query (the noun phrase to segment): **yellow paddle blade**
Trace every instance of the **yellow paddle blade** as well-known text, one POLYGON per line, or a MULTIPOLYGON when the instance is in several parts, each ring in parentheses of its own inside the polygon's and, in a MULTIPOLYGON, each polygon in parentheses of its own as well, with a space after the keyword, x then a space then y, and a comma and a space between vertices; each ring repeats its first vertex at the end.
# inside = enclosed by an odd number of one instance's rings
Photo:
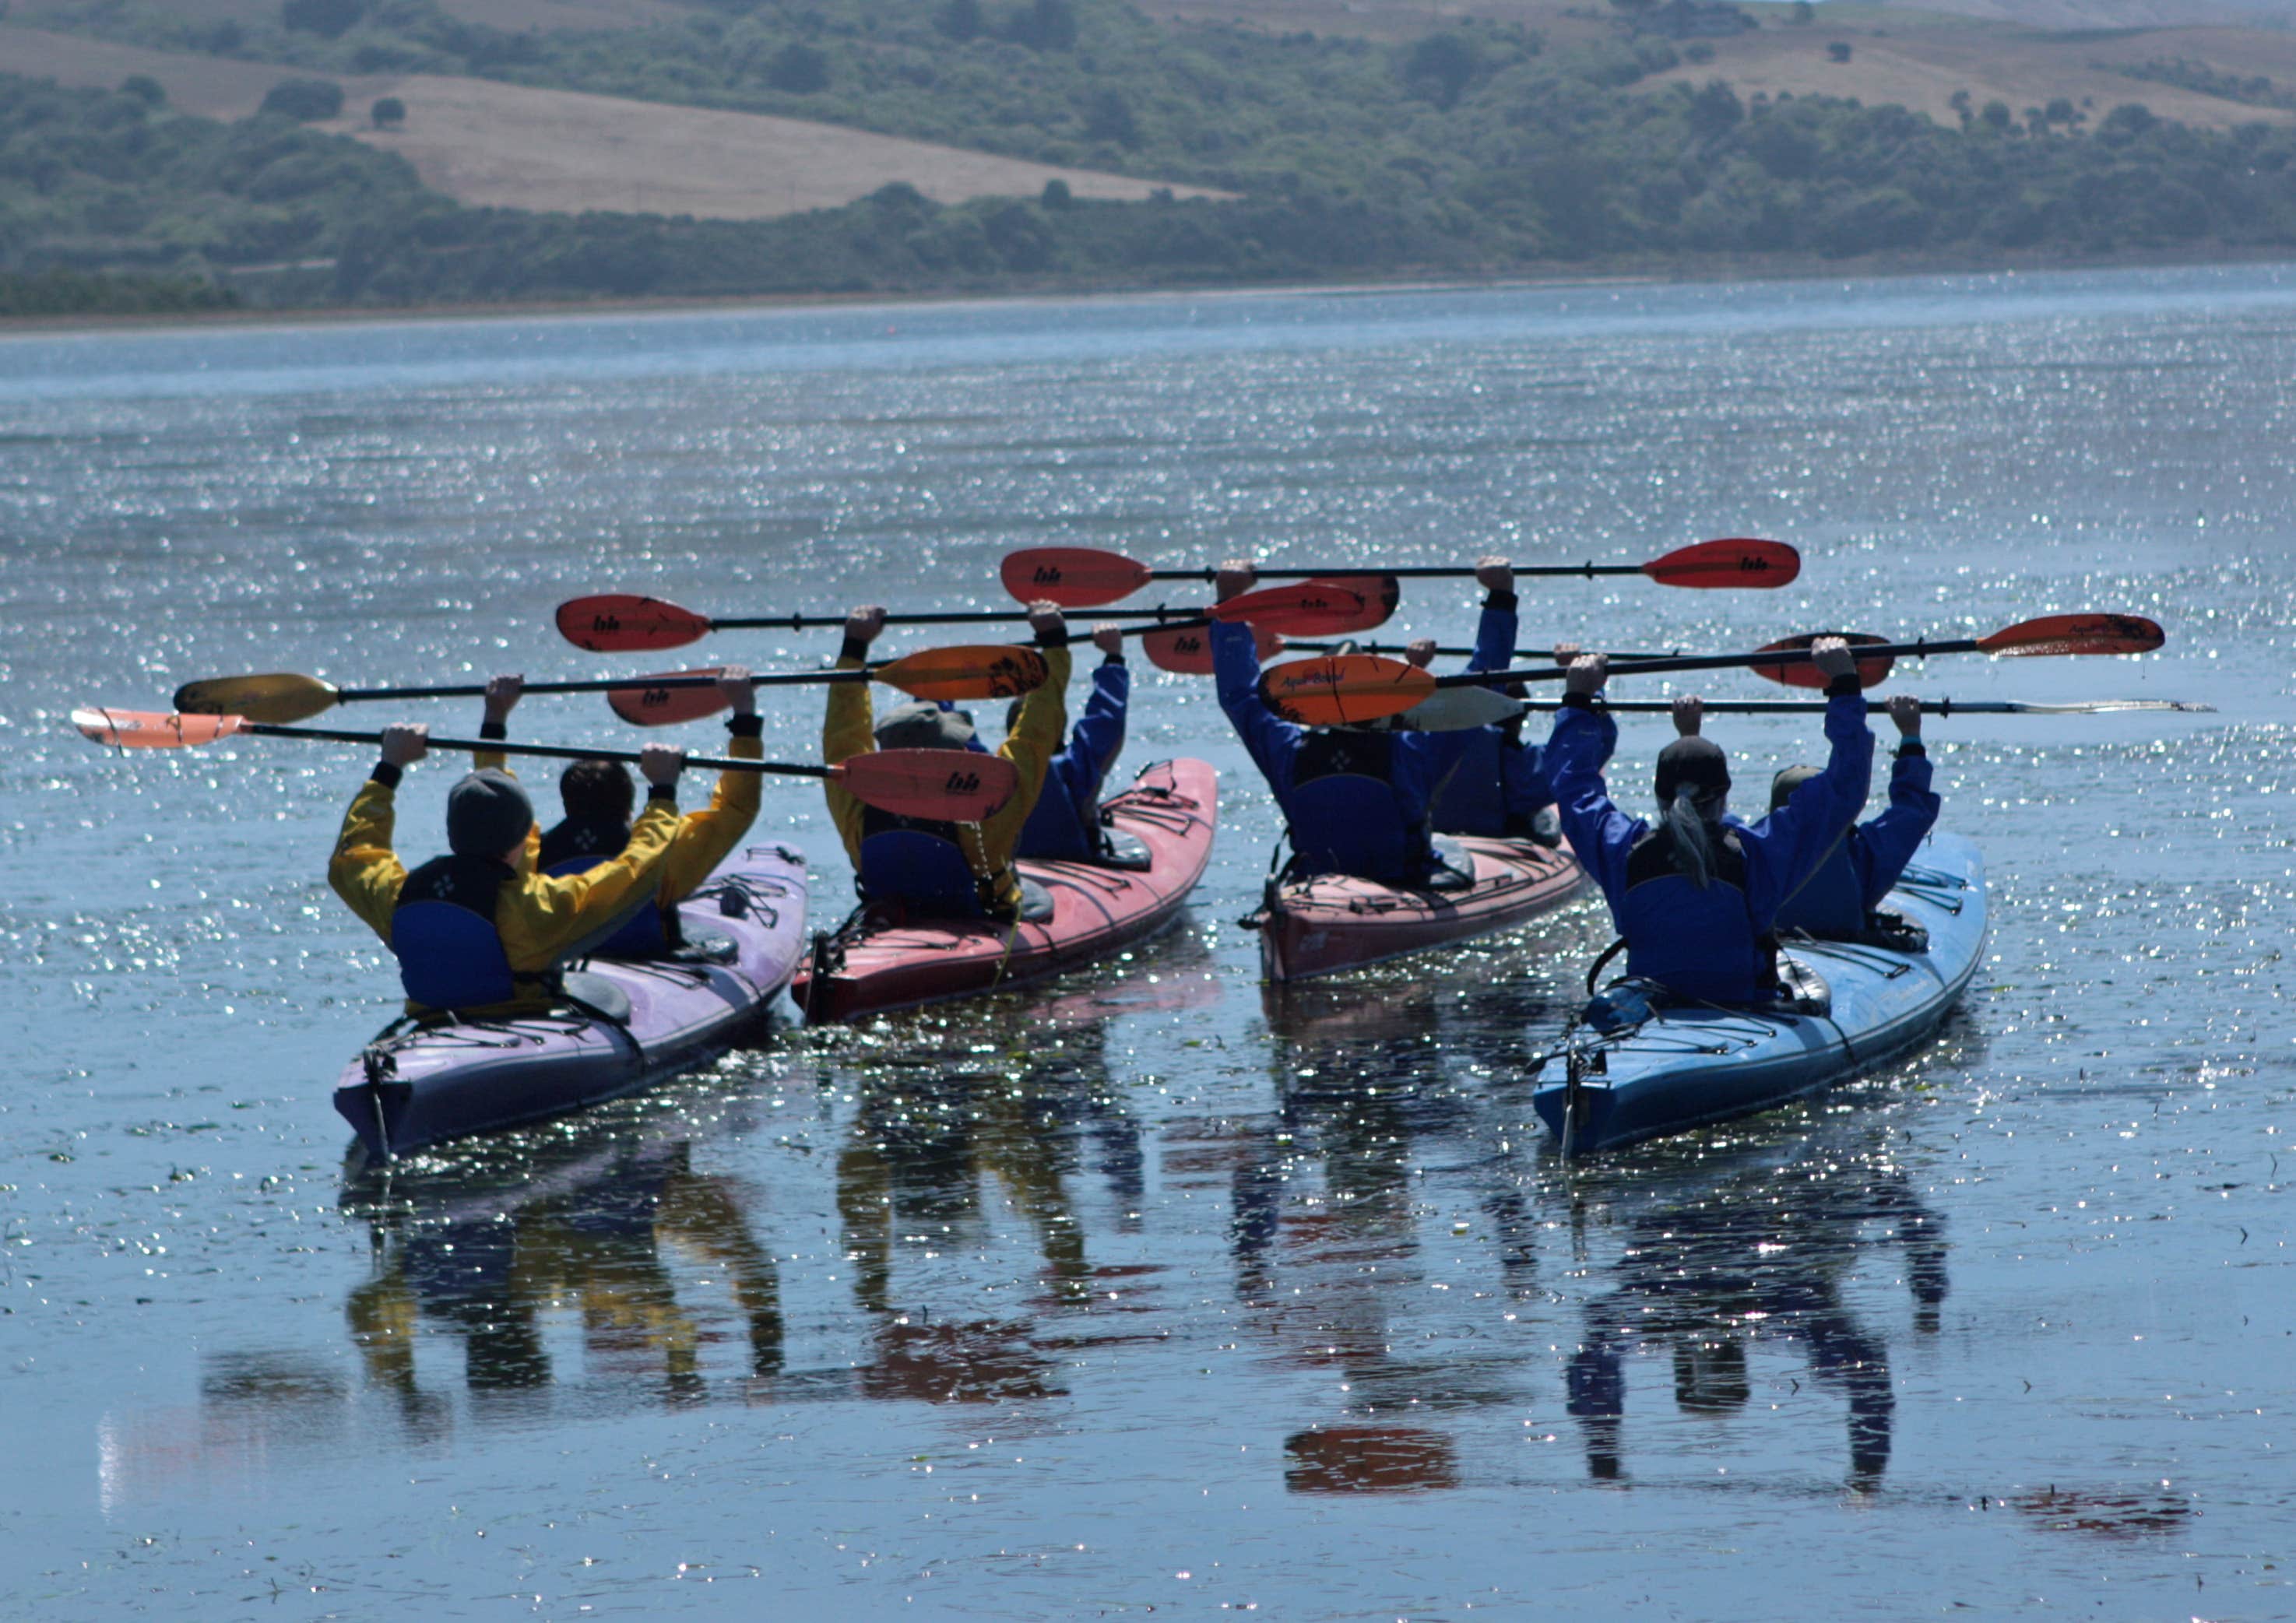
POLYGON ((247 725, 248 718, 241 716, 186 715, 87 708, 74 710, 71 718, 75 727, 94 742, 124 748, 179 748, 205 744, 237 734, 247 725))
POLYGON ((216 678, 185 684, 176 692, 174 701, 178 712, 199 715, 227 715, 274 725, 292 724, 324 713, 339 701, 339 690, 332 684, 309 676, 292 673, 271 673, 216 678))
POLYGON ((1040 687, 1049 674, 1044 660, 1035 650, 1015 645, 973 645, 922 651, 873 670, 873 678, 897 687, 916 698, 936 701, 1014 698, 1040 687))

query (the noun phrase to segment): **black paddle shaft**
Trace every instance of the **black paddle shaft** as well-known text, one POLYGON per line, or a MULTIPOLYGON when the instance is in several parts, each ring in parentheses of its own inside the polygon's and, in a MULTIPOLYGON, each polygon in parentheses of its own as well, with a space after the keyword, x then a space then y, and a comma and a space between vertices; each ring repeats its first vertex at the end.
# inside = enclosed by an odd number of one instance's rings
MULTIPOLYGON (((887 614, 885 625, 949 625, 1026 621, 1029 613, 1025 609, 887 614)), ((844 626, 848 616, 793 614, 790 616, 713 619, 709 623, 712 629, 800 629, 844 626)), ((1179 619, 1202 625, 1204 610, 1196 606, 1168 607, 1160 605, 1153 608, 1074 610, 1103 619, 1129 619, 1161 622, 1168 626, 1179 619)))
MULTIPOLYGON (((1813 663, 1816 656, 1810 648, 1729 655, 1690 656, 1634 661, 1611 667, 1610 676, 1685 671, 1813 663)), ((1984 651, 1984 643, 1977 639, 1956 639, 1935 642, 1919 641, 1906 644, 1853 645, 1849 651, 1856 661, 1904 658, 1918 659, 1931 655, 1984 651)), ((1436 678, 1438 687, 1485 684, 1563 680, 1568 675, 1567 668, 1540 667, 1490 673, 1469 673, 1436 678)))
MULTIPOLYGON (((641 752, 595 748, 545 745, 434 736, 426 740, 430 749, 565 759, 606 760, 635 765, 643 761, 641 752)), ((684 765, 688 768, 743 771, 824 779, 837 775, 835 769, 824 766, 767 762, 711 757, 686 756, 684 765)), ((237 731, 265 735, 380 745, 381 734, 250 722, 237 731)))

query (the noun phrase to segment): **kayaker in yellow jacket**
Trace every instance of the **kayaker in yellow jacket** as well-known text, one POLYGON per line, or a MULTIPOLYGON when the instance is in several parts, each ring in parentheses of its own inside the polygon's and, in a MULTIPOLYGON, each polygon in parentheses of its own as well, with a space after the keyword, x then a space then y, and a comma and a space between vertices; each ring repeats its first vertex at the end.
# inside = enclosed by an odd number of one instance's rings
POLYGON ((554 1001, 548 971, 619 925, 651 897, 661 880, 678 825, 674 792, 685 751, 659 744, 644 748, 640 769, 651 786, 648 805, 619 857, 578 874, 553 878, 534 873, 528 851, 534 834, 531 805, 518 781, 496 768, 475 769, 449 790, 447 819, 450 853, 408 872, 395 852, 395 792, 405 769, 427 753, 427 726, 399 725, 383 730, 381 759, 347 812, 329 866, 330 887, 398 955, 412 1015, 447 1010, 472 1017, 537 1012, 554 1001))
MULTIPOLYGON (((753 824, 760 805, 761 775, 730 770, 720 773, 709 805, 682 816, 667 860, 654 910, 642 913, 594 950, 604 956, 642 956, 666 952, 679 944, 676 905, 694 893, 740 843, 753 824)), ((572 762, 559 778, 564 818, 530 841, 521 867, 554 876, 579 873, 621 852, 629 836, 636 792, 627 768, 617 761, 572 762)), ((730 706, 728 756, 736 759, 762 759, 761 721, 755 709, 755 681, 747 668, 726 667, 718 678, 718 689, 730 706)), ((494 676, 488 684, 480 737, 492 740, 507 738, 507 720, 522 693, 522 676, 494 676)), ((502 755, 480 754, 475 765, 509 771, 502 755)))
MULTIPOLYGON (((927 916, 1012 919, 1049 915, 1050 899, 1040 891, 1027 896, 1013 853, 1067 731, 1064 691, 1070 672, 1065 623, 1058 606, 1042 602, 1029 604, 1029 621, 1049 672, 1044 684, 1026 695, 1009 734, 996 753, 1014 764, 1020 785, 1010 801, 983 823, 960 824, 905 818, 866 806, 833 781, 825 786, 829 810, 855 867, 861 895, 868 902, 927 916)), ((981 750, 967 714, 928 701, 906 702, 876 721, 866 683, 834 684, 828 693, 823 758, 831 766, 878 749, 981 750)), ((850 611, 837 669, 861 669, 884 623, 885 609, 870 604, 850 611)))

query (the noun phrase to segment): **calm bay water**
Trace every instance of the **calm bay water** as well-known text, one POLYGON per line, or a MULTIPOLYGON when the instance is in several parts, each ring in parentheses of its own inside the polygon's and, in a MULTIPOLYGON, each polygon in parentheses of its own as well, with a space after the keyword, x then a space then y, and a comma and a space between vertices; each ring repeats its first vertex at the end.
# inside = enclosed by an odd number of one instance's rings
MULTIPOLYGON (((0 1080, 0 1597, 9 1616, 1456 1616, 2284 1618, 2295 1612, 2296 1293, 2291 1291, 2296 690, 2296 273, 2270 267, 2053 277, 1010 305, 119 333, 0 340, 0 993, 9 1012, 0 1080), (593 673, 549 628, 562 597, 633 587, 724 612, 996 602, 995 561, 1017 545, 1104 544, 1160 562, 1639 559, 1718 534, 1777 535, 1804 549, 1803 579, 1767 595, 1562 583, 1529 602, 1525 638, 1726 648, 1828 627, 1960 635, 2055 609, 2119 608, 2160 618, 2171 646, 2144 661, 1936 662, 1907 685, 1964 698, 2190 697, 2219 715, 1931 723, 1948 823, 1983 843, 1998 890, 1988 967, 1942 1040, 1910 1064, 1824 1102, 1563 1173, 1533 1126, 1525 1081, 1605 930, 1587 903, 1517 936, 1272 997, 1242 930, 1278 829, 1204 682, 1143 679, 1128 761, 1198 753, 1222 768, 1221 839, 1183 930, 1091 977, 849 1031, 778 1030, 712 1070, 579 1120, 424 1158, 385 1184, 346 1178, 333 1075, 392 1007, 386 955, 325 891, 324 858, 367 751, 262 741, 173 758, 105 756, 63 725, 77 702, 154 706, 191 676, 294 668, 354 684, 593 673)), ((760 828, 808 848, 820 921, 841 915, 850 879, 816 797, 770 786, 760 828)), ((1745 783, 1814 749, 1815 725, 1718 721, 1745 783)), ((600 704, 534 698, 520 735, 624 742, 600 704)), ((1472 591, 1424 583, 1390 628, 1466 640, 1472 591)), ((835 634, 720 636, 693 660, 813 660, 835 634)), ((786 695, 768 701, 768 749, 808 758, 818 713, 786 695)), ((434 828, 450 768, 423 766, 406 796, 408 846, 434 828)), ((1629 726, 1617 782, 1639 790, 1664 725, 1629 726)), ((472 706, 342 710, 470 726, 472 706)))

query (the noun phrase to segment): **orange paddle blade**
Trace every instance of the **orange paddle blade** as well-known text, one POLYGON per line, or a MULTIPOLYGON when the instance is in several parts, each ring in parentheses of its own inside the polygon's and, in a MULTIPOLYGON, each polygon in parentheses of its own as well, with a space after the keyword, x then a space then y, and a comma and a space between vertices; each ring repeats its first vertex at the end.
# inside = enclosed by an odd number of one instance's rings
MULTIPOLYGON (((1810 662, 1798 662, 1781 665, 1754 665, 1751 668, 1765 678, 1788 686, 1823 690, 1829 680, 1810 662)), ((1848 633, 1814 633, 1793 636, 1764 645, 1758 653, 1808 649, 1822 636, 1841 636, 1854 647, 1888 645, 1885 638, 1869 634, 1848 633)), ((1888 678, 1894 661, 1889 657, 1859 660, 1857 668, 1861 687, 1871 689, 1888 678)))
POLYGON ((1357 725, 1400 713, 1425 701, 1438 691, 1433 674, 1405 662, 1368 655, 1333 655, 1292 660, 1263 672, 1259 687, 1263 701, 1282 717, 1302 726, 1357 725))
POLYGON ((709 619, 664 601, 637 594, 609 594, 578 598, 560 604, 554 619, 562 635, 575 645, 592 652, 611 652, 661 651, 687 645, 704 636, 713 627, 709 619))
POLYGON ((1776 588, 1791 583, 1799 575, 1800 557, 1794 547, 1775 541, 1745 538, 1711 540, 1681 548, 1641 566, 1644 573, 1660 585, 1703 589, 1776 588))
POLYGON ((1049 673, 1042 655, 1033 649, 1014 645, 971 645, 922 651, 874 669, 872 678, 891 684, 918 699, 957 701, 1017 697, 1042 686, 1049 673))
POLYGON ((76 728, 94 742, 125 748, 181 748, 205 744, 235 734, 248 725, 245 717, 134 711, 97 708, 77 709, 70 717, 76 728))
POLYGON ((832 768, 837 781, 858 799, 894 815, 936 821, 978 823, 996 812, 1018 791, 1019 774, 1013 763, 1000 757, 970 750, 925 749, 882 750, 855 756, 832 768))
POLYGON ((1979 646, 1988 654, 2012 657, 2046 655, 2116 655, 2142 653, 2160 649, 2166 640, 2160 625, 2144 617, 2114 614, 2079 613, 2046 616, 2012 626, 1979 640, 1979 646))
MULTIPOLYGON (((640 726, 660 726, 704 718, 727 708, 729 701, 716 686, 668 688, 646 685, 653 677, 640 677, 636 685, 613 689, 607 693, 610 706, 621 719, 640 726)), ((706 668, 677 672, 656 673, 661 676, 716 677, 722 674, 722 668, 706 668)))
POLYGON ((999 575, 1007 591, 1020 602, 1048 600, 1064 608, 1086 608, 1113 603, 1146 586, 1153 577, 1148 566, 1113 552, 1081 547, 1046 547, 1019 550, 1005 556, 999 575))

